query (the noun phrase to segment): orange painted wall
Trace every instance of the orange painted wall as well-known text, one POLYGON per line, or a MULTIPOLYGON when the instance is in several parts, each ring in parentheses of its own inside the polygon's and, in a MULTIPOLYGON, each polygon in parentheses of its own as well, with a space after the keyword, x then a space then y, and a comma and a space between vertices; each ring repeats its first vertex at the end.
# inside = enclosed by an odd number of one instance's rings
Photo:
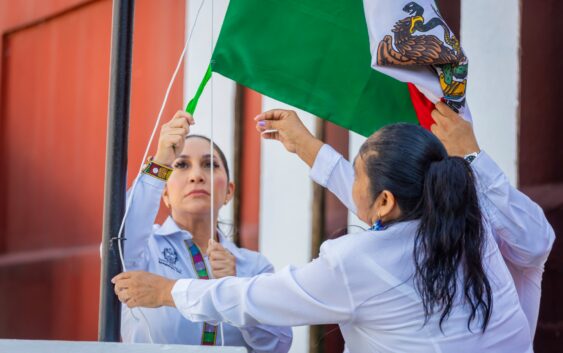
POLYGON ((262 96, 258 93, 247 88, 242 88, 243 92, 242 100, 243 108, 242 112, 243 126, 241 130, 243 134, 241 149, 241 157, 240 161, 241 165, 240 183, 237 187, 241 188, 240 211, 240 224, 239 237, 241 246, 258 252, 259 248, 260 186, 260 173, 261 169, 260 164, 261 143, 259 134, 255 133, 255 124, 254 117, 262 111, 262 96))
MULTIPOLYGON (((0 110, 0 158, 4 166, 0 179, 0 338, 96 340, 97 332, 100 263, 98 250, 101 236, 108 99, 112 4, 110 0, 87 1, 73 0, 0 0, 1 61, 0 110)), ((129 158, 129 181, 135 175, 167 85, 183 45, 185 18, 185 0, 137 0, 135 16, 129 158)), ((171 96, 165 116, 169 116, 182 105, 182 79, 181 74, 171 96)))

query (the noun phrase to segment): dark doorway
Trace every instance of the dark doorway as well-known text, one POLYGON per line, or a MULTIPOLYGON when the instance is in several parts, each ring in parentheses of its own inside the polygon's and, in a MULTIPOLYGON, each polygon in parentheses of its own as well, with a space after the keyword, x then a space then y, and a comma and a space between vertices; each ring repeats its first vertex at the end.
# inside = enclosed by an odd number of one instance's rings
MULTIPOLYGON (((560 33, 560 21, 556 21, 556 16, 563 11, 563 2, 555 0, 546 0, 537 2, 522 1, 521 42, 521 92, 518 167, 520 188, 543 208, 557 235, 563 233, 563 122, 560 105, 563 98, 561 83, 563 79, 563 41, 558 37, 560 33)), ((563 306, 558 302, 563 295, 563 247, 557 239, 545 269, 543 280, 540 313, 535 339, 535 351, 539 353, 561 352, 563 348, 563 306)))

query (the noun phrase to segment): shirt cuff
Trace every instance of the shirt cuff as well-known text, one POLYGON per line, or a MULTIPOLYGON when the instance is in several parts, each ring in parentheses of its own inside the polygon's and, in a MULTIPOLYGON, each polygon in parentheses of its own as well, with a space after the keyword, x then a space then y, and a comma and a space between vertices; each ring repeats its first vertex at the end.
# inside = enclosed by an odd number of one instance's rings
POLYGON ((484 151, 481 151, 472 163, 471 161, 471 166, 475 174, 477 181, 477 186, 478 192, 483 193, 487 192, 490 188, 494 186, 504 174, 503 172, 493 159, 484 151))
POLYGON ((330 146, 326 144, 324 144, 319 151, 311 169, 309 174, 311 179, 313 179, 315 182, 324 187, 328 184, 329 179, 334 169, 339 161, 342 157, 339 153, 330 146))
POLYGON ((172 289, 171 294, 176 307, 180 312, 184 316, 186 316, 189 307, 188 302, 188 289, 193 279, 181 279, 177 280, 172 289))
POLYGON ((162 180, 144 173, 140 173, 138 179, 139 177, 139 182, 149 185, 158 189, 163 190, 166 184, 166 182, 162 180))

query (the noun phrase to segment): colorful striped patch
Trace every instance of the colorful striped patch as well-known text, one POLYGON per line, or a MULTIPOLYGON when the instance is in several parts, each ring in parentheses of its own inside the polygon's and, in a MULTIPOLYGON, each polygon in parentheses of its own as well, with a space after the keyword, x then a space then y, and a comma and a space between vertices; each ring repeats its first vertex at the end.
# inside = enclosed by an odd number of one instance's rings
MULTIPOLYGON (((208 280, 209 276, 205 262, 200 250, 195 243, 186 240, 185 243, 188 250, 191 256, 192 263, 194 267, 196 273, 199 279, 208 280)), ((202 334, 201 345, 212 346, 216 344, 217 330, 217 326, 204 322, 202 334)))

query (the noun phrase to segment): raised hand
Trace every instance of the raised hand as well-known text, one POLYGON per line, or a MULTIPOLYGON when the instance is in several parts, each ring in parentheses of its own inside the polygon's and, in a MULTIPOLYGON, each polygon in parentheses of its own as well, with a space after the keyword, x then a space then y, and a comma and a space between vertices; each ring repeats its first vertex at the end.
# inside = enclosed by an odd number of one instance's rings
POLYGON ((167 166, 171 166, 174 161, 179 155, 183 149, 186 137, 189 132, 189 126, 194 124, 195 122, 191 115, 183 111, 178 111, 170 121, 164 124, 161 128, 157 152, 154 158, 154 162, 167 166))
POLYGON ((318 152, 323 145, 322 141, 315 138, 303 124, 295 112, 290 110, 275 109, 259 114, 255 119, 257 122, 256 129, 261 133, 263 138, 268 139, 274 139, 280 141, 289 152, 296 153, 309 165, 312 166, 318 152))
POLYGON ((463 157, 471 153, 480 151, 473 129, 472 124, 464 119, 448 107, 445 103, 440 102, 436 104, 436 108, 431 114, 436 124, 431 126, 431 130, 444 145, 449 155, 454 156, 463 157))

